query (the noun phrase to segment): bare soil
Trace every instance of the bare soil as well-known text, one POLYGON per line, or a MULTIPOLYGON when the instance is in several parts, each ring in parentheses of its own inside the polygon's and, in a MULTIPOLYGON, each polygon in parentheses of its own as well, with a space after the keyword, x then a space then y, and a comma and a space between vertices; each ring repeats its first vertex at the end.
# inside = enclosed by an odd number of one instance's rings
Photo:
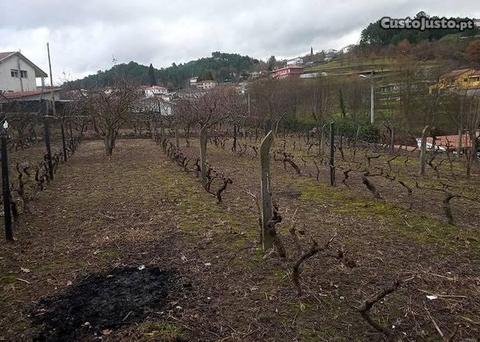
MULTIPOLYGON (((357 309, 365 300, 399 279, 403 280, 401 287, 375 305, 371 311, 372 318, 390 331, 395 340, 416 341, 442 340, 438 330, 455 341, 476 340, 480 334, 480 252, 478 231, 473 226, 451 226, 436 217, 370 198, 353 189, 343 187, 331 188, 309 177, 299 176, 276 163, 272 169, 274 196, 284 221, 277 228, 287 249, 287 257, 284 261, 275 254, 264 256, 258 244, 258 211, 251 194, 258 194, 258 164, 256 159, 209 146, 209 163, 233 179, 221 204, 204 190, 192 172, 186 172, 163 155, 160 147, 150 140, 120 140, 112 158, 104 158, 102 142, 86 141, 69 162, 61 166, 54 181, 31 204, 32 214, 24 214, 15 229, 16 243, 0 243, 0 340, 29 340, 33 338, 120 341, 144 340, 171 341, 347 341, 384 340, 385 336, 374 329, 362 318, 357 309), (328 250, 307 260, 302 267, 300 297, 292 281, 292 266, 298 258, 310 248, 313 239, 323 245, 336 231, 337 236, 328 250), (288 230, 296 228, 298 243, 288 230), (118 284, 107 275, 121 276, 118 284), (70 309, 81 306, 77 314, 70 309)), ((195 146, 185 150, 193 156, 197 150, 195 146)))

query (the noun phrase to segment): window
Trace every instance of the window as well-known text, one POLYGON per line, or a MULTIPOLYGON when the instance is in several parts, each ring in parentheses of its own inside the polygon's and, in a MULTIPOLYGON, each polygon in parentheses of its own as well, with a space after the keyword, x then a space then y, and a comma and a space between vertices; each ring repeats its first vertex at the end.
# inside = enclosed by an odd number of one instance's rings
POLYGON ((21 78, 27 78, 28 76, 27 75, 27 71, 25 70, 21 70, 20 72, 21 74, 21 78))
POLYGON ((15 69, 11 69, 11 77, 18 78, 19 74, 18 76, 18 70, 15 69))

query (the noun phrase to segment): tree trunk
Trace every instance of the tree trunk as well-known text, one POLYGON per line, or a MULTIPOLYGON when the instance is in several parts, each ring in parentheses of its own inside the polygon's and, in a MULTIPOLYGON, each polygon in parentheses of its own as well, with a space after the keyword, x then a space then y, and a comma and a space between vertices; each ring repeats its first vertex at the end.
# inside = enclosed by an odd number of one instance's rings
POLYGON ((427 148, 427 131, 431 128, 427 125, 428 126, 425 126, 422 132, 421 142, 420 159, 420 171, 419 173, 422 177, 425 173, 426 160, 427 148))
POLYGON ((234 124, 233 127, 233 142, 232 151, 235 152, 236 152, 237 148, 237 125, 234 124))
POLYGON ((471 146, 468 153, 467 157, 467 161, 466 168, 467 176, 470 177, 472 167, 477 160, 477 144, 475 131, 469 133, 470 142, 471 146))
POLYGON ((457 150, 457 158, 459 158, 461 157, 462 147, 462 140, 463 136, 462 133, 463 129, 460 127, 458 130, 458 139, 456 148, 457 150))
POLYGON ((390 153, 393 154, 395 153, 395 144, 394 146, 395 138, 395 130, 393 126, 392 125, 390 132, 390 153))
POLYGON ((190 134, 190 125, 186 125, 188 126, 184 129, 185 137, 186 147, 190 147, 190 140, 189 142, 190 134))
POLYGON ((207 132, 207 126, 205 125, 201 127, 200 132, 200 158, 201 178, 202 184, 205 186, 207 182, 207 143, 208 139, 207 132))
POLYGON ((324 124, 321 128, 320 135, 320 147, 319 145, 320 156, 322 156, 324 155, 325 143, 325 126, 324 124))
POLYGON ((176 148, 179 148, 180 147, 179 138, 179 131, 177 127, 176 126, 174 131, 175 137, 175 144, 176 148))
POLYGON ((106 135, 104 139, 105 149, 106 155, 110 157, 110 155, 111 157, 113 152, 112 139, 110 135, 106 135))
POLYGON ((334 142, 335 144, 335 124, 333 121, 330 125, 330 163, 329 161, 330 167, 330 184, 331 186, 335 186, 335 158, 334 160, 335 147, 334 142))

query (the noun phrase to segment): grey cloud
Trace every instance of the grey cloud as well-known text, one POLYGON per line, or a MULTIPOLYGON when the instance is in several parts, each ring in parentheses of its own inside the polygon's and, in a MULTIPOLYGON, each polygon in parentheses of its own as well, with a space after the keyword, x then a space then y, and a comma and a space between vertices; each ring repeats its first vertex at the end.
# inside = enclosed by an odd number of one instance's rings
POLYGON ((476 0, 462 0, 449 3, 429 0, 357 1, 350 0, 342 1, 288 0, 279 1, 255 0, 233 1, 220 0, 172 1, 138 0, 134 1, 98 0, 3 0, 0 4, 0 37, 0 51, 20 49, 38 65, 46 69, 45 43, 50 40, 57 82, 65 71, 71 79, 112 66, 112 55, 119 62, 135 61, 146 64, 152 63, 157 67, 166 66, 209 55, 213 51, 237 52, 264 59, 271 55, 282 56, 294 56, 308 51, 311 45, 316 50, 341 47, 358 41, 361 29, 371 22, 385 15, 396 17, 412 15, 422 10, 435 15, 479 17, 480 11, 476 0))

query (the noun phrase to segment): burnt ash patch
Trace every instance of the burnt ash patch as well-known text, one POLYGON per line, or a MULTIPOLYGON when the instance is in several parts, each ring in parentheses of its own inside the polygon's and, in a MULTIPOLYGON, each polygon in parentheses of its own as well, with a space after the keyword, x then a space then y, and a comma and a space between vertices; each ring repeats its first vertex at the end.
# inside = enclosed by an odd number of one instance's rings
POLYGON ((87 335, 100 335, 101 330, 126 325, 144 320, 151 312, 160 311, 164 308, 167 302, 167 297, 174 283, 173 271, 162 271, 156 267, 146 267, 140 271, 137 267, 126 267, 128 268, 115 269, 108 273, 94 274, 67 288, 63 293, 43 299, 37 304, 32 313, 33 324, 39 326, 41 332, 36 336, 35 341, 57 341, 74 340, 87 335))

